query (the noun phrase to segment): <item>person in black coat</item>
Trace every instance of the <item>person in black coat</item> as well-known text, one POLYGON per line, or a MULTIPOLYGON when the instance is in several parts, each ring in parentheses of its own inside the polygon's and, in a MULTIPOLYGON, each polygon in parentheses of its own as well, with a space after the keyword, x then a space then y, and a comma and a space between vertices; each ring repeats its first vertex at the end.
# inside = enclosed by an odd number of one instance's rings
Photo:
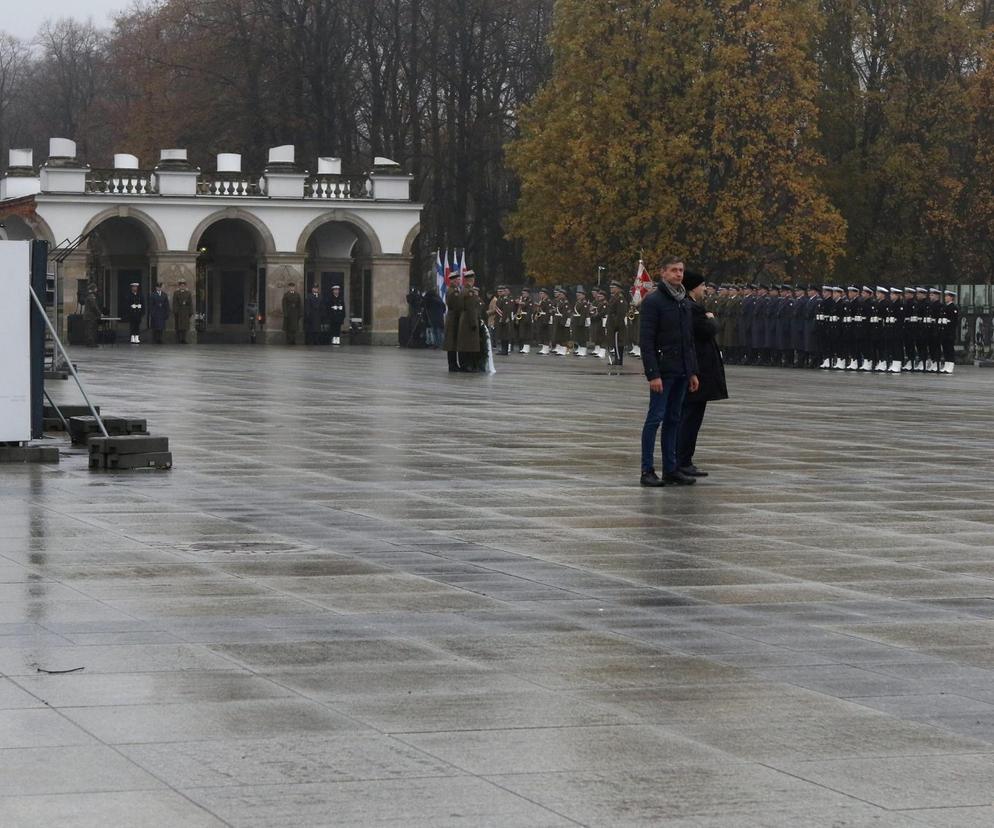
POLYGON ((425 292, 424 301, 428 325, 426 333, 426 341, 428 346, 437 350, 442 347, 444 334, 445 313, 446 307, 444 302, 433 287, 432 288, 425 292))
POLYGON ((314 284, 304 303, 304 328, 306 345, 315 345, 319 344, 324 309, 320 294, 320 289, 318 285, 314 284))
POLYGON ((127 297, 127 302, 120 316, 129 322, 131 344, 140 344, 140 330, 144 315, 144 302, 140 292, 140 285, 137 281, 130 284, 130 291, 127 297))
POLYGON ((162 289, 162 284, 158 283, 148 299, 148 314, 149 326, 153 333, 153 339, 156 344, 163 344, 163 333, 170 315, 170 306, 168 297, 162 289))
POLYGON ((679 257, 669 257, 663 261, 656 290, 648 293, 641 303, 639 341, 645 376, 649 383, 650 399, 649 409, 642 429, 641 486, 689 485, 696 482, 696 478, 680 473, 677 463, 678 434, 684 398, 687 393, 698 391, 697 360, 692 331, 691 307, 682 284, 684 276, 684 263, 679 257), (654 459, 656 437, 661 430, 663 478, 655 474, 654 459))
POLYGON ((677 459, 679 471, 683 474, 692 477, 705 477, 708 473, 697 468, 693 462, 698 436, 705 414, 707 402, 728 399, 727 385, 722 357, 716 342, 719 324, 712 313, 707 312, 701 301, 703 277, 689 273, 683 277, 691 312, 693 338, 697 364, 698 389, 687 393, 682 409, 677 445, 677 459))

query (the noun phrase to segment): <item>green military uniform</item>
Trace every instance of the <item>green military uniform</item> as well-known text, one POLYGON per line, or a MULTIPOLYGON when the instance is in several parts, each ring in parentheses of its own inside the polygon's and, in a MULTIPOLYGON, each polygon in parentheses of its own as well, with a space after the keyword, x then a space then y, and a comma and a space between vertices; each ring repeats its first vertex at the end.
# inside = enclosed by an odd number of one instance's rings
POLYGON ((533 306, 529 289, 524 287, 519 298, 514 301, 514 323, 517 346, 519 353, 529 354, 532 340, 532 310, 533 306))
POLYGON ((187 344, 187 335, 193 314, 193 300, 191 292, 187 289, 185 280, 180 280, 179 286, 172 296, 171 303, 177 341, 182 344, 187 344))
POLYGON ((538 302, 533 305, 534 313, 534 331, 537 345, 541 346, 538 354, 543 355, 550 354, 550 345, 552 329, 552 303, 547 290, 543 288, 540 292, 538 302))
POLYGON ((296 292, 295 285, 291 284, 282 297, 283 329, 286 339, 286 344, 295 346, 297 333, 299 329, 303 312, 303 302, 300 294, 296 292))
POLYGON ((576 355, 582 357, 587 355, 588 329, 590 322, 589 313, 590 303, 587 297, 585 288, 581 285, 576 288, 576 300, 573 306, 570 321, 570 327, 572 334, 572 338, 576 346, 576 355))
POLYGON ((510 297, 507 286, 500 286, 496 304, 496 337, 501 347, 501 353, 506 356, 510 353, 513 336, 513 322, 514 300, 510 297))
POLYGON ((565 356, 569 332, 567 323, 572 312, 565 289, 561 287, 556 287, 554 299, 552 305, 553 320, 552 333, 552 350, 554 354, 565 356))
POLYGON ((445 297, 446 311, 444 323, 443 349, 447 352, 449 372, 459 371, 459 366, 457 353, 458 349, 458 324, 463 305, 463 295, 457 284, 453 281, 449 286, 445 297))
POLYGON ((97 297, 97 292, 96 285, 92 284, 89 287, 83 310, 84 334, 84 342, 86 347, 97 347, 97 334, 102 312, 97 297))
MULTIPOLYGON (((471 282, 463 288, 461 306, 456 331, 456 342, 460 368, 464 371, 478 371, 480 366, 481 344, 481 320, 483 312, 483 304, 481 298, 474 289, 475 284, 471 282)), ((469 278, 467 273, 464 278, 469 278)))

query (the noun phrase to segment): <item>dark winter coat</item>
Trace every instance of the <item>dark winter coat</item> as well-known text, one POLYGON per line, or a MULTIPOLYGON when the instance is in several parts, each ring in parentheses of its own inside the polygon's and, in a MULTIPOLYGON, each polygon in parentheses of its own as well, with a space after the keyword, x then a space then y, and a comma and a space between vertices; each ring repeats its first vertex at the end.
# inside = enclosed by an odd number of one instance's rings
POLYGON ((446 308, 445 304, 438 294, 430 291, 426 295, 424 299, 428 322, 431 327, 438 328, 443 328, 446 308))
POLYGON ((308 294, 304 303, 304 330, 308 333, 320 333, 324 314, 324 309, 322 300, 320 295, 308 294))
POLYGON ((154 330, 164 330, 170 315, 170 306, 168 296, 163 292, 154 291, 149 295, 148 308, 149 327, 154 330))
POLYGON ((805 351, 805 324, 809 299, 805 296, 793 300, 793 305, 791 315, 791 331, 790 344, 788 347, 796 351, 805 351))
POLYGON ((688 299, 691 311, 693 338, 697 361, 697 374, 699 381, 699 388, 697 392, 687 392, 687 400, 693 402, 704 402, 727 399, 728 395, 723 361, 716 340, 719 328, 718 320, 707 317, 705 307, 688 299))
POLYGON ((660 283, 655 291, 648 294, 641 302, 640 337, 639 341, 645 374, 647 379, 687 376, 697 373, 697 364, 692 331, 691 308, 692 302, 687 299, 676 300, 664 284, 660 283))

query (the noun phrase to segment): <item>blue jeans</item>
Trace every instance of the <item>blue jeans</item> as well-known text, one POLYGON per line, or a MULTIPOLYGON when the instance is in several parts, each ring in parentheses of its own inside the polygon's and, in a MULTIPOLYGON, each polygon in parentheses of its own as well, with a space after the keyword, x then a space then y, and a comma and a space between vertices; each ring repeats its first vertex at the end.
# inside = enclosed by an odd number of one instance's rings
POLYGON ((677 447, 683 403, 688 389, 689 376, 670 377, 663 380, 663 392, 650 392, 649 408, 642 432, 642 447, 641 470, 646 472, 654 469, 653 457, 655 451, 656 437, 661 425, 662 467, 664 473, 671 473, 677 470, 677 447))

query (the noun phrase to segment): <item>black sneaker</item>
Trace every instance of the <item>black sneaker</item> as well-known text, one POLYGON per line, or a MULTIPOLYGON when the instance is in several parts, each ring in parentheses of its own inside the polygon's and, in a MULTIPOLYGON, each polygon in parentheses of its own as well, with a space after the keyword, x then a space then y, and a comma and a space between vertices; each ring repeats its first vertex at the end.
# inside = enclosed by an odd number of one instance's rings
POLYGON ((701 470, 692 463, 685 466, 680 467, 679 471, 684 474, 691 477, 708 477, 708 472, 701 470))
POLYGON ((672 472, 668 472, 664 474, 664 484, 683 485, 692 485, 696 483, 696 478, 688 475, 679 470, 672 472))
POLYGON ((662 487, 666 485, 665 481, 659 478, 655 471, 649 471, 645 472, 642 472, 640 479, 640 485, 650 487, 662 487))

